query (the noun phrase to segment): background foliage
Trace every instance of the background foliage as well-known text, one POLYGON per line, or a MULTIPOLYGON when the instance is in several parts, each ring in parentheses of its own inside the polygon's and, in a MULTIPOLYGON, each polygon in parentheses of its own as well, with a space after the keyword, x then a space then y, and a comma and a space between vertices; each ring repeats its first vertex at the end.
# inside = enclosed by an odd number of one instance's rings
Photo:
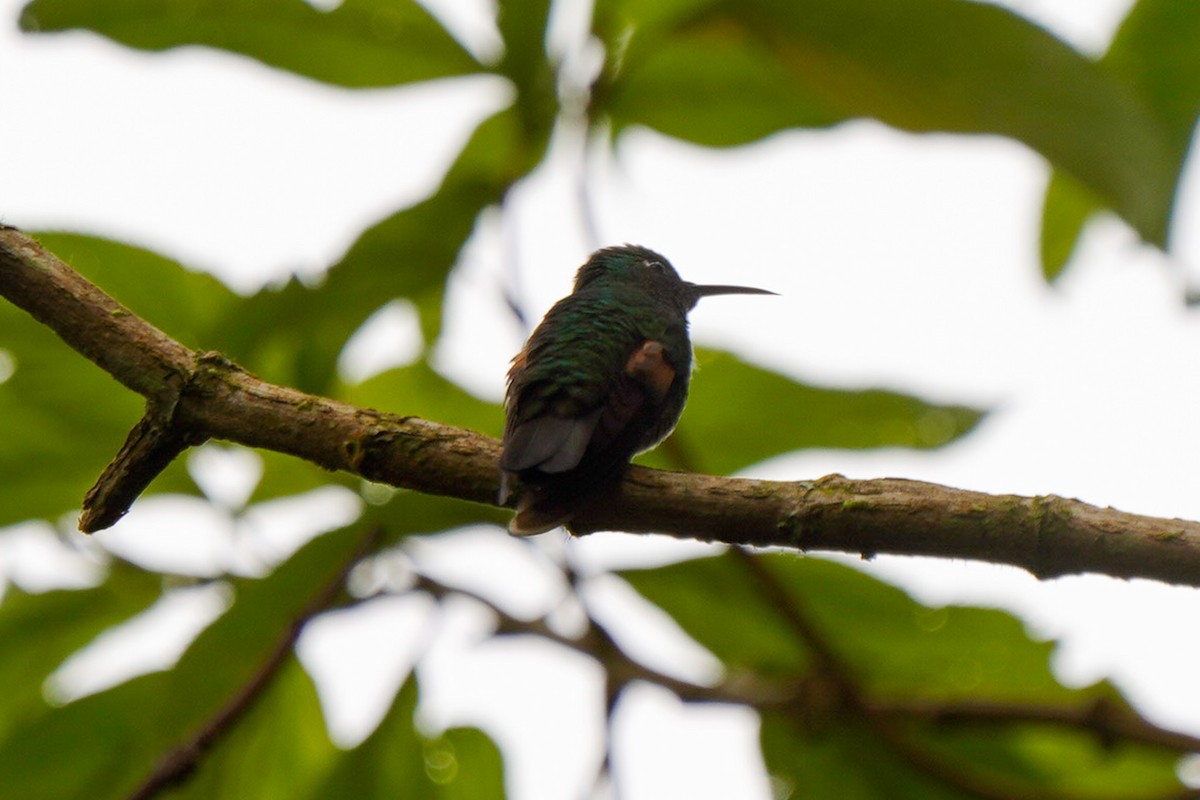
MULTIPOLYGON (((20 17, 30 34, 85 27, 135 49, 162 50, 190 44, 222 48, 348 91, 490 73, 509 82, 512 103, 479 124, 432 195, 371 225, 319 282, 293 281, 245 296, 157 254, 91 236, 47 232, 41 241, 123 303, 188 346, 222 352, 268 380, 359 403, 499 434, 502 411, 441 377, 428 357, 442 329, 444 287, 482 215, 503 212, 505 200, 541 164, 555 131, 582 129, 581 148, 608 147, 630 127, 643 126, 707 147, 732 147, 794 127, 822 128, 866 116, 907 131, 1002 135, 1022 142, 1054 165, 1042 215, 1041 250, 1048 280, 1061 274, 1087 217, 1104 208, 1119 214, 1148 242, 1166 248, 1171 212, 1200 101, 1196 66, 1200 8, 1185 0, 1140 0, 1102 59, 1093 60, 1010 11, 964 0, 750 0, 598 1, 590 28, 605 57, 591 70, 583 54, 546 54, 547 1, 501 1, 495 25, 503 50, 481 54, 462 45, 423 6, 403 0, 348 0, 327 11, 298 0, 33 0, 20 17), (406 299, 418 313, 425 348, 416 361, 355 383, 337 371, 345 344, 383 304, 406 299)), ((311 680, 290 651, 298 629, 311 618, 386 595, 423 596, 443 604, 474 592, 417 575, 405 556, 422 536, 501 519, 495 510, 376 488, 271 454, 263 454, 263 473, 246 503, 231 509, 203 492, 181 461, 154 483, 152 493, 190 495, 226 514, 335 483, 366 499, 355 523, 317 537, 262 576, 160 574, 92 548, 104 569, 95 586, 32 595, 10 585, 0 606, 0 641, 21 657, 0 660, 0 798, 128 797, 152 775, 161 758, 205 730, 216 734, 192 773, 164 797, 504 797, 503 764, 496 746, 478 729, 425 732, 414 721, 418 682, 410 676, 373 735, 351 750, 331 744, 311 680), (171 667, 60 705, 43 700, 43 683, 74 651, 173 592, 195 583, 217 583, 228 591, 229 607, 171 667), (269 679, 228 727, 214 727, 233 699, 260 676, 269 679)), ((1181 789, 1176 770, 1181 748, 1114 741, 1077 726, 1018 721, 948 725, 864 713, 835 683, 847 680, 877 704, 980 702, 1075 708, 1101 703, 1126 707, 1112 685, 1064 688, 1049 671, 1050 644, 1031 640, 1017 619, 994 610, 922 607, 900 592, 843 566, 779 554, 759 559, 813 627, 807 640, 735 553, 619 575, 721 662, 724 687, 751 687, 743 702, 760 712, 763 761, 780 797, 1165 796, 1181 789), (813 655, 826 645, 839 655, 835 667, 813 655)), ((854 392, 809 386, 716 351, 702 351, 693 400, 674 438, 645 462, 724 473, 803 448, 937 447, 971 431, 983 412, 879 390, 854 392), (755 427, 745 427, 745 406, 763 410, 755 427)), ((63 524, 139 415, 140 402, 16 309, 1 306, 0 347, 7 376, 0 384, 0 525, 38 519, 63 524)), ((559 634, 559 644, 584 650, 607 670, 610 712, 621 700, 630 666, 594 643, 605 631, 595 619, 577 642, 559 634)), ((537 624, 492 608, 504 633, 539 634, 537 624)))

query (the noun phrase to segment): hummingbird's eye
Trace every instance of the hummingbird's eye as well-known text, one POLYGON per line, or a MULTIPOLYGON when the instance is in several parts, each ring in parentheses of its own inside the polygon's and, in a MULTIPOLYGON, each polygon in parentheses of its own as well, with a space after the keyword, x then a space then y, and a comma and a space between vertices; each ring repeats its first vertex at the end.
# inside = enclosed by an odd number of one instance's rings
POLYGON ((665 274, 667 268, 661 261, 648 260, 642 263, 646 266, 658 274, 665 274))

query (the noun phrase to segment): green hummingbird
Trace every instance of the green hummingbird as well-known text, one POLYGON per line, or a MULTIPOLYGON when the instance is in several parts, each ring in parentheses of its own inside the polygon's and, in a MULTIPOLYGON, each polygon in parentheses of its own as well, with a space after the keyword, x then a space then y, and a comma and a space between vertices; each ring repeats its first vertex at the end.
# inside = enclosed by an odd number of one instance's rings
POLYGON ((765 290, 741 286, 699 285, 684 281, 664 256, 642 246, 625 245, 596 250, 577 272, 572 293, 555 304, 531 335, 509 369, 505 403, 506 423, 502 442, 500 503, 505 503, 515 490, 520 493, 509 531, 516 535, 534 535, 567 523, 576 512, 620 479, 631 457, 660 443, 676 426, 686 402, 692 368, 692 352, 686 315, 702 297, 725 294, 775 294, 765 290))

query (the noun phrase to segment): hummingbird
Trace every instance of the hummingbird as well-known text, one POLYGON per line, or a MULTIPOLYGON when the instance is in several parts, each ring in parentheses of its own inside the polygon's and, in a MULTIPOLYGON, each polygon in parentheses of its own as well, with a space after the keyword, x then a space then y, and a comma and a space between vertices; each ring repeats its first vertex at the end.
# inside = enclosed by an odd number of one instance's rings
POLYGON ((602 248, 591 255, 576 274, 573 291, 550 309, 512 362, 508 375, 505 403, 506 422, 502 442, 500 504, 519 491, 516 513, 507 528, 514 536, 536 535, 568 523, 574 514, 620 480, 631 457, 660 443, 675 428, 686 402, 693 364, 687 315, 702 297, 727 294, 776 294, 763 289, 725 285, 699 285, 683 280, 665 257, 643 246, 627 245, 602 248))

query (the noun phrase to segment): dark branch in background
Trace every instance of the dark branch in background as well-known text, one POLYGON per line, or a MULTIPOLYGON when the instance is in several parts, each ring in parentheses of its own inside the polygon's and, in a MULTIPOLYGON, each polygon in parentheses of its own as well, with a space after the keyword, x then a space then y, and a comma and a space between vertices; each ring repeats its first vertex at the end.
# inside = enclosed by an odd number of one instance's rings
MULTIPOLYGON (((1119 741, 1133 741, 1196 753, 1200 739, 1157 727, 1127 707, 1107 699, 1076 706, 1043 706, 997 702, 936 702, 918 703, 871 697, 850 663, 841 657, 816 623, 809 618, 802 601, 777 579, 765 562, 738 548, 733 553, 752 576, 753 583, 813 657, 815 678, 833 690, 814 694, 833 694, 832 700, 816 697, 816 710, 802 707, 815 701, 812 690, 799 695, 780 709, 795 719, 808 719, 815 713, 843 712, 860 718, 891 751, 913 768, 942 783, 968 795, 988 800, 1011 800, 1022 796, 1042 800, 1072 800, 1077 794, 1033 789, 1005 776, 982 774, 960 759, 947 759, 922 744, 917 736, 923 729, 912 723, 947 724, 1039 723, 1093 733, 1103 745, 1110 746, 1119 741)), ((1171 798, 1196 796, 1192 791, 1171 798)))
POLYGON ((413 589, 427 593, 438 600, 456 594, 486 607, 497 619, 496 635, 527 635, 542 638, 597 660, 616 685, 642 681, 667 689, 684 702, 744 704, 767 713, 780 712, 802 720, 828 715, 831 710, 858 715, 870 724, 903 758, 934 777, 981 797, 1012 798, 1011 789, 968 775, 908 741, 907 733, 914 724, 956 726, 1009 724, 1039 724, 1090 733, 1103 743, 1134 742, 1178 751, 1200 753, 1200 738, 1156 726, 1129 708, 1106 699, 1071 705, 1041 705, 1013 702, 962 700, 914 700, 910 698, 873 697, 858 683, 853 671, 809 620, 796 600, 757 559, 746 557, 746 564, 753 570, 755 583, 797 633, 797 637, 814 658, 817 681, 840 690, 842 703, 831 707, 827 691, 814 691, 810 677, 787 681, 746 672, 728 675, 712 686, 679 679, 644 665, 628 655, 589 614, 585 631, 574 637, 557 632, 543 619, 521 619, 476 592, 439 581, 423 574, 415 574, 413 589))
MULTIPOLYGON (((1007 800, 1015 796, 1012 787, 999 787, 935 756, 908 738, 891 719, 877 713, 867 703, 865 690, 860 684, 851 665, 841 658, 808 616, 802 603, 778 580, 765 563, 736 547, 733 554, 751 574, 753 584, 791 629, 797 639, 813 658, 815 678, 834 691, 820 691, 815 694, 832 694, 833 711, 856 716, 868 725, 879 739, 912 767, 949 786, 971 795, 989 800, 1007 800)), ((796 713, 793 708, 792 718, 806 719, 805 712, 796 713)))
POLYGON ((968 725, 1041 724, 1073 729, 1093 733, 1106 747, 1119 741, 1135 742, 1181 752, 1200 753, 1200 737, 1161 728, 1149 722, 1127 706, 1106 698, 1100 698, 1090 703, 1081 705, 1053 705, 971 699, 932 701, 907 699, 868 704, 871 712, 900 720, 949 726, 968 725))
POLYGON ((307 622, 319 613, 329 608, 342 593, 347 576, 354 565, 374 547, 379 538, 378 530, 369 532, 333 578, 313 593, 310 601, 280 634, 262 663, 245 683, 197 730, 183 742, 164 756, 153 770, 130 796, 128 800, 148 800, 188 777, 208 750, 236 725, 271 682, 286 662, 307 622))
MULTIPOLYGON (((1200 523, 1134 515, 1058 497, 997 496, 901 479, 852 480, 834 474, 814 481, 776 482, 659 471, 634 466, 619 487, 576 518, 572 527, 580 534, 604 530, 659 533, 708 541, 873 555, 886 553, 972 559, 1020 566, 1042 578, 1085 572, 1200 586, 1200 523)), ((266 383, 215 353, 194 353, 132 314, 19 231, 0 228, 0 293, 54 330, 68 344, 150 401, 145 425, 162 429, 156 436, 172 445, 214 438, 290 454, 332 470, 344 470, 377 482, 494 505, 499 481, 497 441, 481 434, 413 417, 386 414, 266 383)), ((93 490, 82 518, 86 530, 119 517, 169 450, 151 447, 151 459, 106 470, 104 490, 93 490)))

